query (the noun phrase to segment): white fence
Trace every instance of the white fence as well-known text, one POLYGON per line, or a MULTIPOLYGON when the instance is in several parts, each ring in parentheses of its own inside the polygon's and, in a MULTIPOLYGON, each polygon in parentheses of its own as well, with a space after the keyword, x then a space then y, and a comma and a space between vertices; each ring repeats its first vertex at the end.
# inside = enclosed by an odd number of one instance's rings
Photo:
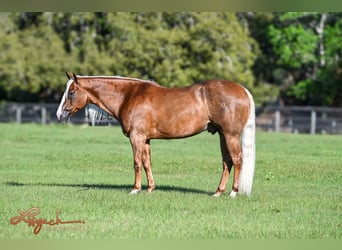
MULTIPOLYGON (((308 133, 314 134, 319 133, 338 134, 342 134, 342 108, 314 107, 269 107, 257 109, 256 124, 258 130, 273 132, 308 133)), ((59 104, 27 103, 9 103, 5 104, 0 104, 0 122, 31 123, 49 124, 58 122, 56 116, 56 111, 59 104)), ((98 125, 113 125, 118 124, 114 118, 105 113, 96 113, 92 112, 92 105, 90 107, 79 111, 71 118, 70 122, 77 124, 88 124, 93 126, 98 125)))

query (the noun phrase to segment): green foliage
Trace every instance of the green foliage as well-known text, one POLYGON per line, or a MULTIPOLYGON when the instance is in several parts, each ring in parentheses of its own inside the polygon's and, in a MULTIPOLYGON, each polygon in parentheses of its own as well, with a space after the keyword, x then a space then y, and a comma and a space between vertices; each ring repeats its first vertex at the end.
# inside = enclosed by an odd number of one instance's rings
POLYGON ((119 75, 153 80, 165 86, 176 87, 215 78, 222 78, 239 82, 248 87, 254 95, 257 105, 272 103, 279 98, 286 104, 301 104, 342 106, 341 71, 342 17, 341 13, 309 13, 305 12, 267 13, 176 12, 132 13, 123 12, 111 13, 78 12, 68 13, 49 13, 45 12, 27 13, 4 13, 0 14, 0 100, 15 101, 34 101, 57 102, 65 85, 64 71, 74 72, 81 75, 119 75))
POLYGON ((294 99, 289 103, 316 105, 342 106, 341 97, 341 76, 339 70, 341 63, 342 52, 341 48, 342 40, 342 23, 338 13, 284 13, 279 16, 277 24, 268 26, 268 35, 272 44, 273 51, 277 57, 276 61, 278 69, 274 72, 284 72, 277 79, 283 86, 283 93, 289 100, 294 99))
POLYGON ((327 27, 324 31, 324 39, 326 47, 326 57, 328 65, 334 65, 339 62, 340 63, 341 63, 341 59, 336 56, 340 54, 341 54, 342 46, 341 48, 342 40, 342 18, 341 20, 342 14, 339 19, 337 19, 335 23, 327 27))
POLYGON ((21 31, 15 30, 1 35, 0 44, 0 49, 2 52, 0 58, 0 87, 6 91, 9 99, 20 101, 30 101, 45 100, 46 97, 50 97, 57 89, 62 81, 64 81, 64 77, 61 76, 61 72, 65 71, 70 66, 68 58, 63 48, 63 43, 50 26, 46 25, 35 26, 34 24, 30 29, 25 29, 21 31))
POLYGON ((1 34, 0 50, 4 52, 0 56, 1 71, 0 76, 0 89, 5 91, 0 98, 19 101, 57 101, 56 94, 62 90, 65 84, 64 71, 74 71, 78 74, 89 75, 121 75, 155 80, 163 85, 173 87, 182 86, 212 78, 223 78, 240 82, 252 89, 255 81, 252 69, 258 50, 258 46, 255 40, 250 37, 248 30, 243 28, 234 14, 230 13, 122 13, 23 13, 1 14, 1 18, 12 24, 10 32, 1 34))
POLYGON ((316 51, 318 37, 314 33, 312 30, 305 29, 301 24, 288 26, 282 29, 277 29, 272 24, 269 28, 269 35, 275 52, 278 57, 277 62, 288 67, 293 68, 297 68, 315 63, 317 59, 315 55, 315 49, 316 51))
POLYGON ((165 13, 137 14, 118 13, 107 15, 108 28, 113 33, 106 35, 113 37, 99 45, 106 48, 105 53, 109 55, 113 60, 108 60, 108 74, 128 75, 148 79, 152 79, 166 86, 184 86, 196 81, 200 81, 212 78, 225 78, 234 80, 253 86, 254 79, 251 69, 255 57, 253 47, 257 47, 255 42, 242 28, 233 14, 201 13, 178 13, 173 14, 165 13))

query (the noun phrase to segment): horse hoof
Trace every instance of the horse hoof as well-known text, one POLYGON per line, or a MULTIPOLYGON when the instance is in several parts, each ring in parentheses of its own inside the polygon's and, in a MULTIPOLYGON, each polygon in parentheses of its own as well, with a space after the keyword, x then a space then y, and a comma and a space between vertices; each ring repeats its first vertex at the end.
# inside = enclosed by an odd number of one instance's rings
POLYGON ((213 197, 220 197, 222 193, 220 192, 215 192, 217 193, 213 194, 213 197))
POLYGON ((235 198, 237 193, 238 192, 236 192, 232 190, 230 194, 231 199, 232 198, 235 198))
POLYGON ((141 189, 134 189, 128 194, 132 195, 136 195, 140 190, 141 189))

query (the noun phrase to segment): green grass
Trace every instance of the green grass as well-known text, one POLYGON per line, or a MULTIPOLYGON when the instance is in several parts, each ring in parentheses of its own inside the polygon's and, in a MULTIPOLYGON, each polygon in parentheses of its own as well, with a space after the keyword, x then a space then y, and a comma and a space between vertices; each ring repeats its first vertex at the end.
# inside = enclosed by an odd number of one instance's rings
MULTIPOLYGON (((95 128, 69 125, 50 125, 46 126, 32 125, 0 124, 0 239, 17 238, 61 238, 170 239, 278 239, 342 238, 342 137, 325 135, 305 135, 257 133, 257 164, 252 194, 249 198, 242 196, 232 199, 228 196, 228 192, 219 198, 214 198, 210 195, 216 190, 221 172, 221 166, 218 136, 204 133, 191 138, 179 140, 152 140, 152 166, 157 188, 151 195, 144 190, 135 196, 128 195, 134 180, 131 148, 128 139, 122 135, 119 127, 99 127, 95 128), (15 226, 9 223, 10 218, 17 215, 18 209, 26 210, 32 207, 38 207, 42 211, 38 217, 49 219, 55 218, 56 210, 60 208, 62 221, 84 219, 86 224, 44 226, 38 235, 32 234, 33 228, 22 222, 15 226)), ((146 181, 144 177, 144 187, 146 190, 146 181)))

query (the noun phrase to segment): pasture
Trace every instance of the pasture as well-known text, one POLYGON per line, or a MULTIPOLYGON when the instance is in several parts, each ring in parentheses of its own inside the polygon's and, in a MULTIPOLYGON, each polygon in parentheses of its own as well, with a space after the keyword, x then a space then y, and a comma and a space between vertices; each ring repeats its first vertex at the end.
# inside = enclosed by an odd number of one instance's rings
MULTIPOLYGON (((151 194, 146 193, 146 180, 143 178, 144 189, 137 195, 129 195, 134 179, 131 147, 127 138, 123 136, 119 127, 91 127, 55 124, 45 126, 33 125, 0 124, 0 239, 7 239, 199 239, 342 239, 342 136, 257 133, 257 161, 253 189, 250 197, 241 196, 231 199, 228 192, 218 198, 212 197, 220 178, 221 170, 221 160, 218 135, 212 135, 206 132, 191 138, 176 140, 151 140, 152 156, 152 168, 156 183, 156 190, 151 194), (63 221, 84 220, 86 224, 75 224, 43 225, 40 232, 35 236, 30 222, 11 225, 10 219, 18 215, 18 209, 25 211, 31 208, 40 208, 40 213, 37 218, 56 219, 56 210, 60 209, 59 218, 63 221)), ((231 176, 228 184, 229 192, 232 180, 231 176)))

